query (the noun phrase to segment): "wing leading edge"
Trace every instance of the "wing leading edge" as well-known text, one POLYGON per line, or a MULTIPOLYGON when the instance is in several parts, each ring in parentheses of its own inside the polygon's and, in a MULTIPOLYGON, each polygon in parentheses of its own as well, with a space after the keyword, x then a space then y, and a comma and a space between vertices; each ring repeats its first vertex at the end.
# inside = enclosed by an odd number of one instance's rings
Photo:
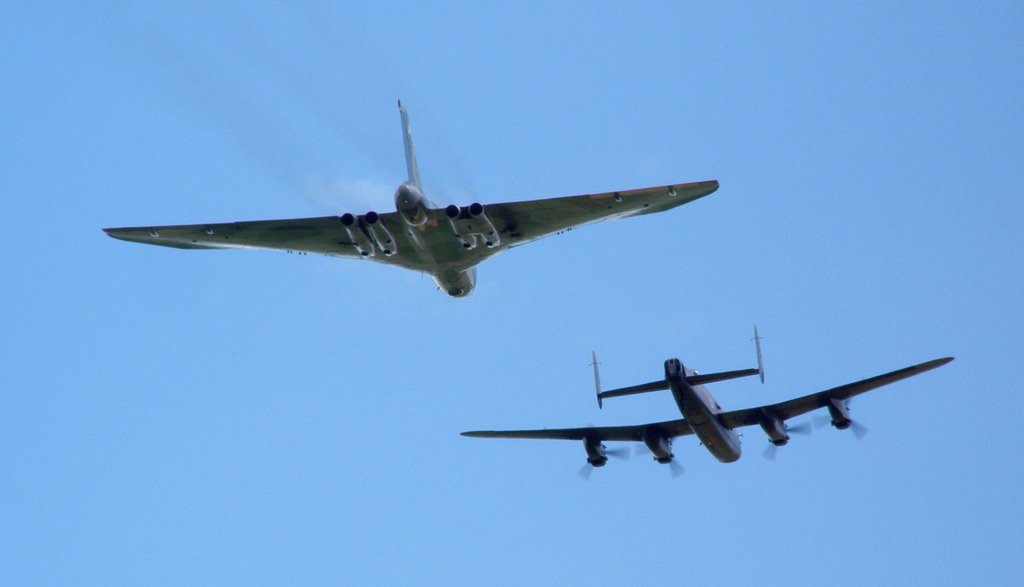
MULTIPOLYGON (((512 246, 535 240, 558 232, 596 222, 660 212, 691 202, 714 192, 720 186, 716 180, 692 183, 660 186, 641 189, 487 205, 484 209, 502 236, 512 246)), ((338 216, 224 223, 112 228, 103 229, 109 236, 123 240, 154 245, 193 249, 260 248, 334 254, 340 254, 339 246, 350 244, 344 234, 338 216)), ((393 230, 404 225, 397 213, 379 214, 380 222, 393 230)), ((434 226, 445 224, 444 209, 429 210, 434 226)), ((450 232, 445 225, 438 228, 450 232)))
POLYGON ((378 220, 374 228, 366 228, 361 216, 355 233, 364 242, 361 250, 338 216, 240 222, 112 228, 103 229, 109 236, 126 241, 183 249, 268 249, 367 259, 432 273, 443 269, 466 270, 509 248, 583 225, 667 210, 713 193, 718 187, 717 180, 684 184, 677 184, 625 191, 489 205, 482 208, 500 235, 500 243, 492 247, 476 246, 468 250, 461 245, 445 209, 429 209, 424 226, 409 227, 397 212, 374 214, 378 220), (391 240, 387 250, 377 244, 382 234, 391 240), (371 252, 364 256, 367 245, 371 252))
POLYGON ((720 417, 726 426, 733 428, 758 424, 764 411, 774 415, 783 421, 827 406, 831 399, 847 400, 858 395, 925 372, 952 362, 953 357, 944 357, 893 371, 812 394, 778 403, 769 405, 723 413, 720 417))
MULTIPOLYGON (((359 256, 342 229, 339 216, 309 218, 221 223, 143 227, 108 228, 103 231, 113 238, 132 242, 185 249, 211 249, 256 248, 295 251, 355 257, 359 256)), ((398 216, 396 212, 381 216, 398 216)))
POLYGON ((591 427, 527 430, 487 431, 476 431, 462 432, 462 436, 482 438, 541 439, 571 440, 581 440, 586 439, 606 441, 642 441, 644 430, 656 430, 664 433, 663 436, 672 437, 684 436, 694 433, 687 422, 682 419, 641 425, 635 425, 604 427, 591 427))
POLYGON ((516 246, 567 230, 597 222, 619 219, 665 211, 691 202, 715 192, 720 185, 717 180, 658 186, 640 189, 486 205, 485 209, 504 239, 511 241, 509 246, 516 246))

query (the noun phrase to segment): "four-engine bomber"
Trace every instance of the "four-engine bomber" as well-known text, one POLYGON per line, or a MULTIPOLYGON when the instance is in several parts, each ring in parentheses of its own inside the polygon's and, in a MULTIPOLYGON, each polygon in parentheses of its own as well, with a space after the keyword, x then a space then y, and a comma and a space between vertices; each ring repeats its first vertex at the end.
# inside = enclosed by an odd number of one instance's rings
POLYGON ((628 441, 641 442, 649 449, 655 461, 662 464, 675 464, 675 456, 672 450, 672 440, 680 436, 695 435, 706 449, 720 462, 734 462, 742 456, 740 440, 735 430, 745 426, 760 425, 767 435, 770 445, 765 456, 772 456, 776 447, 784 445, 789 441, 789 433, 799 429, 785 425, 786 420, 825 407, 830 412, 832 425, 841 431, 852 427, 854 432, 863 431, 850 417, 848 402, 854 396, 939 367, 953 361, 952 357, 940 358, 834 388, 774 404, 732 411, 724 411, 703 384, 755 375, 764 380, 759 337, 755 327, 754 338, 757 348, 758 368, 703 374, 687 368, 675 357, 664 361, 664 379, 602 392, 595 354, 593 360, 598 407, 603 407, 603 399, 666 390, 670 390, 683 419, 637 425, 551 429, 462 432, 466 437, 582 440, 590 467, 603 467, 607 462, 605 441, 628 441))
POLYGON ((438 207, 425 196, 420 179, 407 112, 399 101, 408 177, 394 193, 395 212, 381 213, 370 211, 360 215, 345 213, 339 216, 211 224, 116 228, 104 229, 113 238, 148 244, 188 249, 258 248, 282 250, 370 260, 431 275, 440 289, 452 297, 466 297, 476 285, 476 265, 508 249, 577 227, 592 223, 666 211, 713 193, 719 186, 715 180, 613 192, 484 205, 478 202, 465 206, 438 207))

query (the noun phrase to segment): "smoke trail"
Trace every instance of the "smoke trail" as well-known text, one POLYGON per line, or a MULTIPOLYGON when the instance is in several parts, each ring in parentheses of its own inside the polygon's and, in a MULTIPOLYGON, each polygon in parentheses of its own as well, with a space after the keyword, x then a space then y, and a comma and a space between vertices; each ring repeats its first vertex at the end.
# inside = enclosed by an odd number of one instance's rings
MULTIPOLYGON (((401 165, 386 155, 379 136, 372 137, 352 121, 352 112, 366 109, 347 107, 346 96, 358 96, 360 92, 339 93, 328 88, 328 82, 337 81, 338 71, 331 78, 317 72, 323 52, 315 39, 304 37, 315 50, 299 55, 270 34, 282 26, 288 27, 286 13, 270 15, 275 21, 264 26, 204 7, 202 14, 164 8, 138 8, 140 27, 128 50, 145 58, 162 89, 226 137, 259 171, 318 205, 336 208, 345 191, 360 204, 381 202, 370 195, 371 180, 333 181, 314 178, 355 176, 355 165, 370 160, 386 160, 398 170, 401 165), (365 148, 353 149, 353 139, 365 148)), ((368 165, 358 165, 358 174, 365 175, 368 165)), ((334 54, 347 54, 334 46, 334 54)), ((385 196, 391 192, 390 188, 381 191, 385 196)), ((340 70, 345 70, 344 64, 336 63, 340 70)))
POLYGON ((360 214, 370 210, 390 210, 393 206, 391 195, 395 187, 378 180, 370 179, 346 180, 342 179, 308 179, 305 184, 305 193, 308 199, 317 206, 333 214, 340 214, 346 212, 360 214))

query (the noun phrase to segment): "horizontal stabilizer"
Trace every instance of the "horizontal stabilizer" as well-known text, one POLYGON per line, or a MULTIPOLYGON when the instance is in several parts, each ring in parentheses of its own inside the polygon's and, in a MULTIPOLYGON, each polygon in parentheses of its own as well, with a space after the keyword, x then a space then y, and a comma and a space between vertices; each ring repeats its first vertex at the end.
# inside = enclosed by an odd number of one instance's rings
POLYGON ((699 385, 761 374, 761 370, 757 369, 744 369, 717 373, 705 374, 699 374, 688 376, 685 380, 691 385, 699 385))
POLYGON ((621 388, 604 392, 598 394, 599 399, 615 397, 619 397, 669 389, 669 383, 664 379, 639 385, 621 388))
MULTIPOLYGON (((599 406, 602 399, 626 396, 671 389, 667 380, 659 380, 643 384, 606 391, 598 391, 599 406)), ((699 385, 744 377, 758 375, 762 372, 758 369, 743 369, 716 373, 691 375, 686 378, 687 383, 691 385, 699 385)))

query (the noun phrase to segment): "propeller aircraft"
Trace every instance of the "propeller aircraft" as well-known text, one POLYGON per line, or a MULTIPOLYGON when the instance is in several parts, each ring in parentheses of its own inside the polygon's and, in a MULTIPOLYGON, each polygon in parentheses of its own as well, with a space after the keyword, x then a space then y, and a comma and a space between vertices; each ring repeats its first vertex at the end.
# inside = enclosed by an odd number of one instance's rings
MULTIPOLYGON (((741 455, 741 445, 736 429, 747 426, 759 425, 768 437, 771 448, 787 445, 791 432, 798 432, 800 428, 787 426, 785 421, 821 408, 828 409, 831 425, 837 429, 864 430, 850 418, 848 402, 853 397, 900 380, 923 373, 949 363, 954 357, 939 358, 815 393, 773 404, 725 412, 706 389, 705 384, 758 374, 763 384, 764 374, 759 337, 755 326, 755 342, 759 367, 754 368, 705 374, 687 368, 676 357, 664 361, 664 378, 646 383, 605 391, 601 387, 596 354, 592 354, 598 406, 602 407, 605 399, 669 389, 683 418, 639 425, 582 427, 578 428, 462 432, 462 436, 484 438, 582 440, 587 457, 587 464, 593 467, 603 467, 607 462, 610 452, 603 443, 607 441, 631 441, 643 443, 658 463, 677 466, 671 444, 679 436, 696 435, 704 447, 720 462, 727 463, 737 461, 741 455)), ((774 456, 774 450, 765 456, 774 456)))

